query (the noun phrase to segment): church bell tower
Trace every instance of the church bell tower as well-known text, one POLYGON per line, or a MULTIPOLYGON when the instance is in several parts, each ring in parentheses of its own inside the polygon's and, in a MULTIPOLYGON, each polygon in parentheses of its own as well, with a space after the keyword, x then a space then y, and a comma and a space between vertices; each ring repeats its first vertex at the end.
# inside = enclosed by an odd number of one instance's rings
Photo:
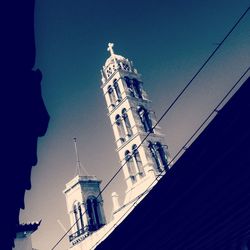
POLYGON ((141 76, 135 68, 133 62, 120 55, 115 54, 113 48, 114 44, 108 43, 108 49, 110 56, 106 61, 101 71, 102 77, 102 83, 101 87, 105 97, 109 116, 113 130, 118 154, 119 154, 120 162, 123 166, 123 171, 127 187, 124 205, 127 204, 144 192, 156 177, 157 175, 162 174, 169 168, 169 155, 161 133, 159 126, 153 127, 156 123, 156 118, 151 106, 151 102, 148 97, 143 87, 141 76), (146 140, 144 138, 149 134, 146 140))
POLYGON ((93 232, 97 230, 107 223, 106 222, 103 207, 103 201, 100 195, 100 181, 94 176, 82 176, 78 175, 66 184, 66 189, 63 191, 66 197, 67 208, 70 218, 70 222, 71 226, 73 226, 71 235, 69 235, 69 240, 72 245, 74 245, 81 241, 93 232))
POLYGON ((99 229, 106 224, 106 221, 103 206, 103 201, 102 196, 100 192, 100 186, 101 180, 97 179, 97 177, 93 175, 89 175, 85 168, 86 175, 81 175, 81 165, 77 151, 76 138, 74 138, 77 161, 77 175, 70 181, 66 184, 66 188, 63 192, 66 197, 67 208, 70 219, 70 223, 72 228, 71 233, 69 236, 69 240, 72 246, 77 244, 91 234, 99 229))

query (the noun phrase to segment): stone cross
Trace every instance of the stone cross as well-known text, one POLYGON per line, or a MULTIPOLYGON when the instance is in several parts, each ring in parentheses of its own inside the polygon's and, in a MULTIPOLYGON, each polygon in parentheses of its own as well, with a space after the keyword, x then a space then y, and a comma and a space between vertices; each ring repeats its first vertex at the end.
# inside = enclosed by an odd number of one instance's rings
POLYGON ((113 46, 115 45, 112 43, 108 43, 108 46, 107 51, 110 51, 110 54, 113 55, 114 55, 113 46))

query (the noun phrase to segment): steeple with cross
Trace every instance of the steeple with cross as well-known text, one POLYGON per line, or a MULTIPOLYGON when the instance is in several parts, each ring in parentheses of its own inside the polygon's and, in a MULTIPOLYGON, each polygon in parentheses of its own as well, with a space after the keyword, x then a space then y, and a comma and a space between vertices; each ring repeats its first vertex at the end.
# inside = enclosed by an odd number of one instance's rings
POLYGON ((116 145, 125 179, 127 186, 125 200, 123 205, 127 204, 143 193, 152 182, 157 175, 161 175, 167 171, 169 167, 169 154, 163 136, 160 132, 160 128, 154 126, 156 122, 156 117, 144 88, 141 76, 134 67, 133 62, 113 52, 114 43, 109 43, 107 49, 110 53, 110 57, 106 61, 102 71, 102 83, 101 87, 103 91, 107 105, 108 113, 113 129, 116 145), (149 134, 146 140, 143 139, 149 134))
POLYGON ((101 180, 97 179, 97 177, 93 175, 89 175, 85 168, 81 164, 80 159, 78 153, 77 142, 76 138, 73 138, 75 147, 76 159, 77 163, 76 170, 76 174, 74 178, 66 184, 66 189, 63 191, 65 195, 66 199, 68 213, 70 218, 71 228, 71 233, 69 236, 69 240, 72 246, 79 242, 83 240, 88 236, 99 229, 106 224, 106 221, 103 206, 103 201, 101 193, 100 186, 101 180), (84 176, 83 174, 81 170, 84 170, 84 176))

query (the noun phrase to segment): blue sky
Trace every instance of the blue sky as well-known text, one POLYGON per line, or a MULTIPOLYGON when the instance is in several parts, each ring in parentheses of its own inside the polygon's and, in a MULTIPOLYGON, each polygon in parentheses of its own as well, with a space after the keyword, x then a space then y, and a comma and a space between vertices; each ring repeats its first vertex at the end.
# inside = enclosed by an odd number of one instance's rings
MULTIPOLYGON (((67 182, 74 177, 76 166, 73 137, 78 138, 78 149, 81 161, 90 174, 98 176, 105 184, 120 166, 115 147, 113 135, 100 85, 101 80, 100 69, 109 55, 107 48, 108 42, 113 42, 115 52, 133 61, 144 82, 144 87, 153 103, 152 104, 158 118, 169 105, 229 30, 249 4, 248 0, 173 1, 168 0, 140 1, 86 1, 82 0, 68 1, 43 0, 36 2, 35 23, 37 52, 36 65, 43 73, 42 87, 44 99, 51 117, 49 128, 46 136, 39 141, 39 162, 32 172, 32 190, 26 193, 26 210, 21 213, 21 221, 43 220, 41 225, 33 237, 33 246, 41 250, 50 249, 64 233, 57 222, 58 218, 68 229, 69 223, 63 191, 67 182)), ((182 98, 160 124, 171 154, 173 156, 240 76, 250 63, 250 17, 249 12, 239 26, 182 98)), ((122 199, 125 188, 122 173, 107 189, 104 194, 106 215, 109 220, 111 213, 111 203, 110 194, 114 191, 118 192, 122 199)), ((67 238, 56 248, 63 250, 67 249, 67 238)))

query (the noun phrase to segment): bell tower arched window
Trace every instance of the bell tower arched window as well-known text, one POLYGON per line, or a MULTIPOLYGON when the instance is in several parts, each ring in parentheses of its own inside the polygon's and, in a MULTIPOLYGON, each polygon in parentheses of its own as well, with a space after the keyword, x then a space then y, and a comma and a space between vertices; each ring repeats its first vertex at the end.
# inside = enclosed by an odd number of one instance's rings
POLYGON ((124 139, 125 137, 125 132, 122 122, 120 115, 118 115, 120 114, 116 115, 115 119, 115 123, 116 123, 120 139, 122 142, 126 139, 124 139))
POLYGON ((110 77, 111 76, 113 72, 111 67, 109 67, 106 71, 107 78, 108 77, 110 77))
POLYGON ((122 98, 119 86, 118 87, 118 83, 116 79, 115 79, 113 83, 115 91, 117 96, 117 100, 120 101, 122 98))
POLYGON ((97 200, 95 197, 89 197, 87 200, 87 209, 89 221, 88 220, 89 231, 94 231, 98 229, 102 226, 100 222, 99 214, 100 214, 98 201, 97 200))
POLYGON ((156 150, 158 157, 160 160, 161 165, 165 168, 169 167, 168 166, 168 163, 166 154, 162 145, 160 142, 156 142, 155 145, 156 150))
POLYGON ((149 144, 148 146, 153 157, 156 163, 158 171, 160 171, 160 172, 164 169, 168 167, 168 163, 166 154, 162 145, 160 142, 156 142, 156 143, 149 142, 149 144))
POLYGON ((133 153, 133 157, 134 157, 137 168, 138 173, 141 174, 143 173, 142 163, 141 158, 139 152, 137 148, 137 145, 133 145, 132 147, 133 153))
POLYGON ((123 62, 122 65, 122 66, 125 71, 129 71, 130 69, 129 65, 128 64, 123 62))
POLYGON ((161 172, 160 162, 159 161, 155 147, 153 143, 151 142, 150 141, 148 146, 152 156, 156 164, 157 168, 157 170, 161 172))
POLYGON ((129 151, 127 150, 125 153, 125 158, 127 165, 129 174, 132 179, 135 180, 135 177, 136 173, 134 163, 131 155, 129 151))
POLYGON ((78 231, 82 228, 83 228, 82 214, 81 212, 80 203, 75 203, 73 207, 74 218, 77 231, 78 231))
POLYGON ((122 117, 124 121, 125 126, 129 137, 130 136, 131 136, 133 132, 132 131, 131 125, 128 117, 127 110, 124 108, 122 111, 122 117))
POLYGON ((141 84, 138 80, 134 78, 135 79, 129 79, 128 77, 124 77, 127 87, 129 91, 130 96, 135 97, 141 99, 143 98, 142 93, 142 89, 141 84))
POLYGON ((78 209, 80 220, 81 228, 83 229, 84 228, 83 217, 81 206, 79 203, 78 208, 78 209))
POLYGON ((126 84, 129 91, 129 95, 133 97, 135 96, 134 93, 133 87, 132 84, 132 80, 131 80, 127 77, 123 78, 125 79, 126 84))
POLYGON ((110 100, 112 106, 115 106, 116 100, 114 91, 112 87, 113 86, 108 86, 108 92, 110 100))
POLYGON ((142 99, 142 93, 141 86, 140 82, 136 79, 133 79, 133 85, 134 93, 136 97, 142 99))
POLYGON ((147 132, 151 132, 151 133, 153 132, 151 119, 149 117, 149 113, 143 106, 139 106, 137 111, 138 111, 139 116, 142 123, 144 127, 146 133, 147 132))

